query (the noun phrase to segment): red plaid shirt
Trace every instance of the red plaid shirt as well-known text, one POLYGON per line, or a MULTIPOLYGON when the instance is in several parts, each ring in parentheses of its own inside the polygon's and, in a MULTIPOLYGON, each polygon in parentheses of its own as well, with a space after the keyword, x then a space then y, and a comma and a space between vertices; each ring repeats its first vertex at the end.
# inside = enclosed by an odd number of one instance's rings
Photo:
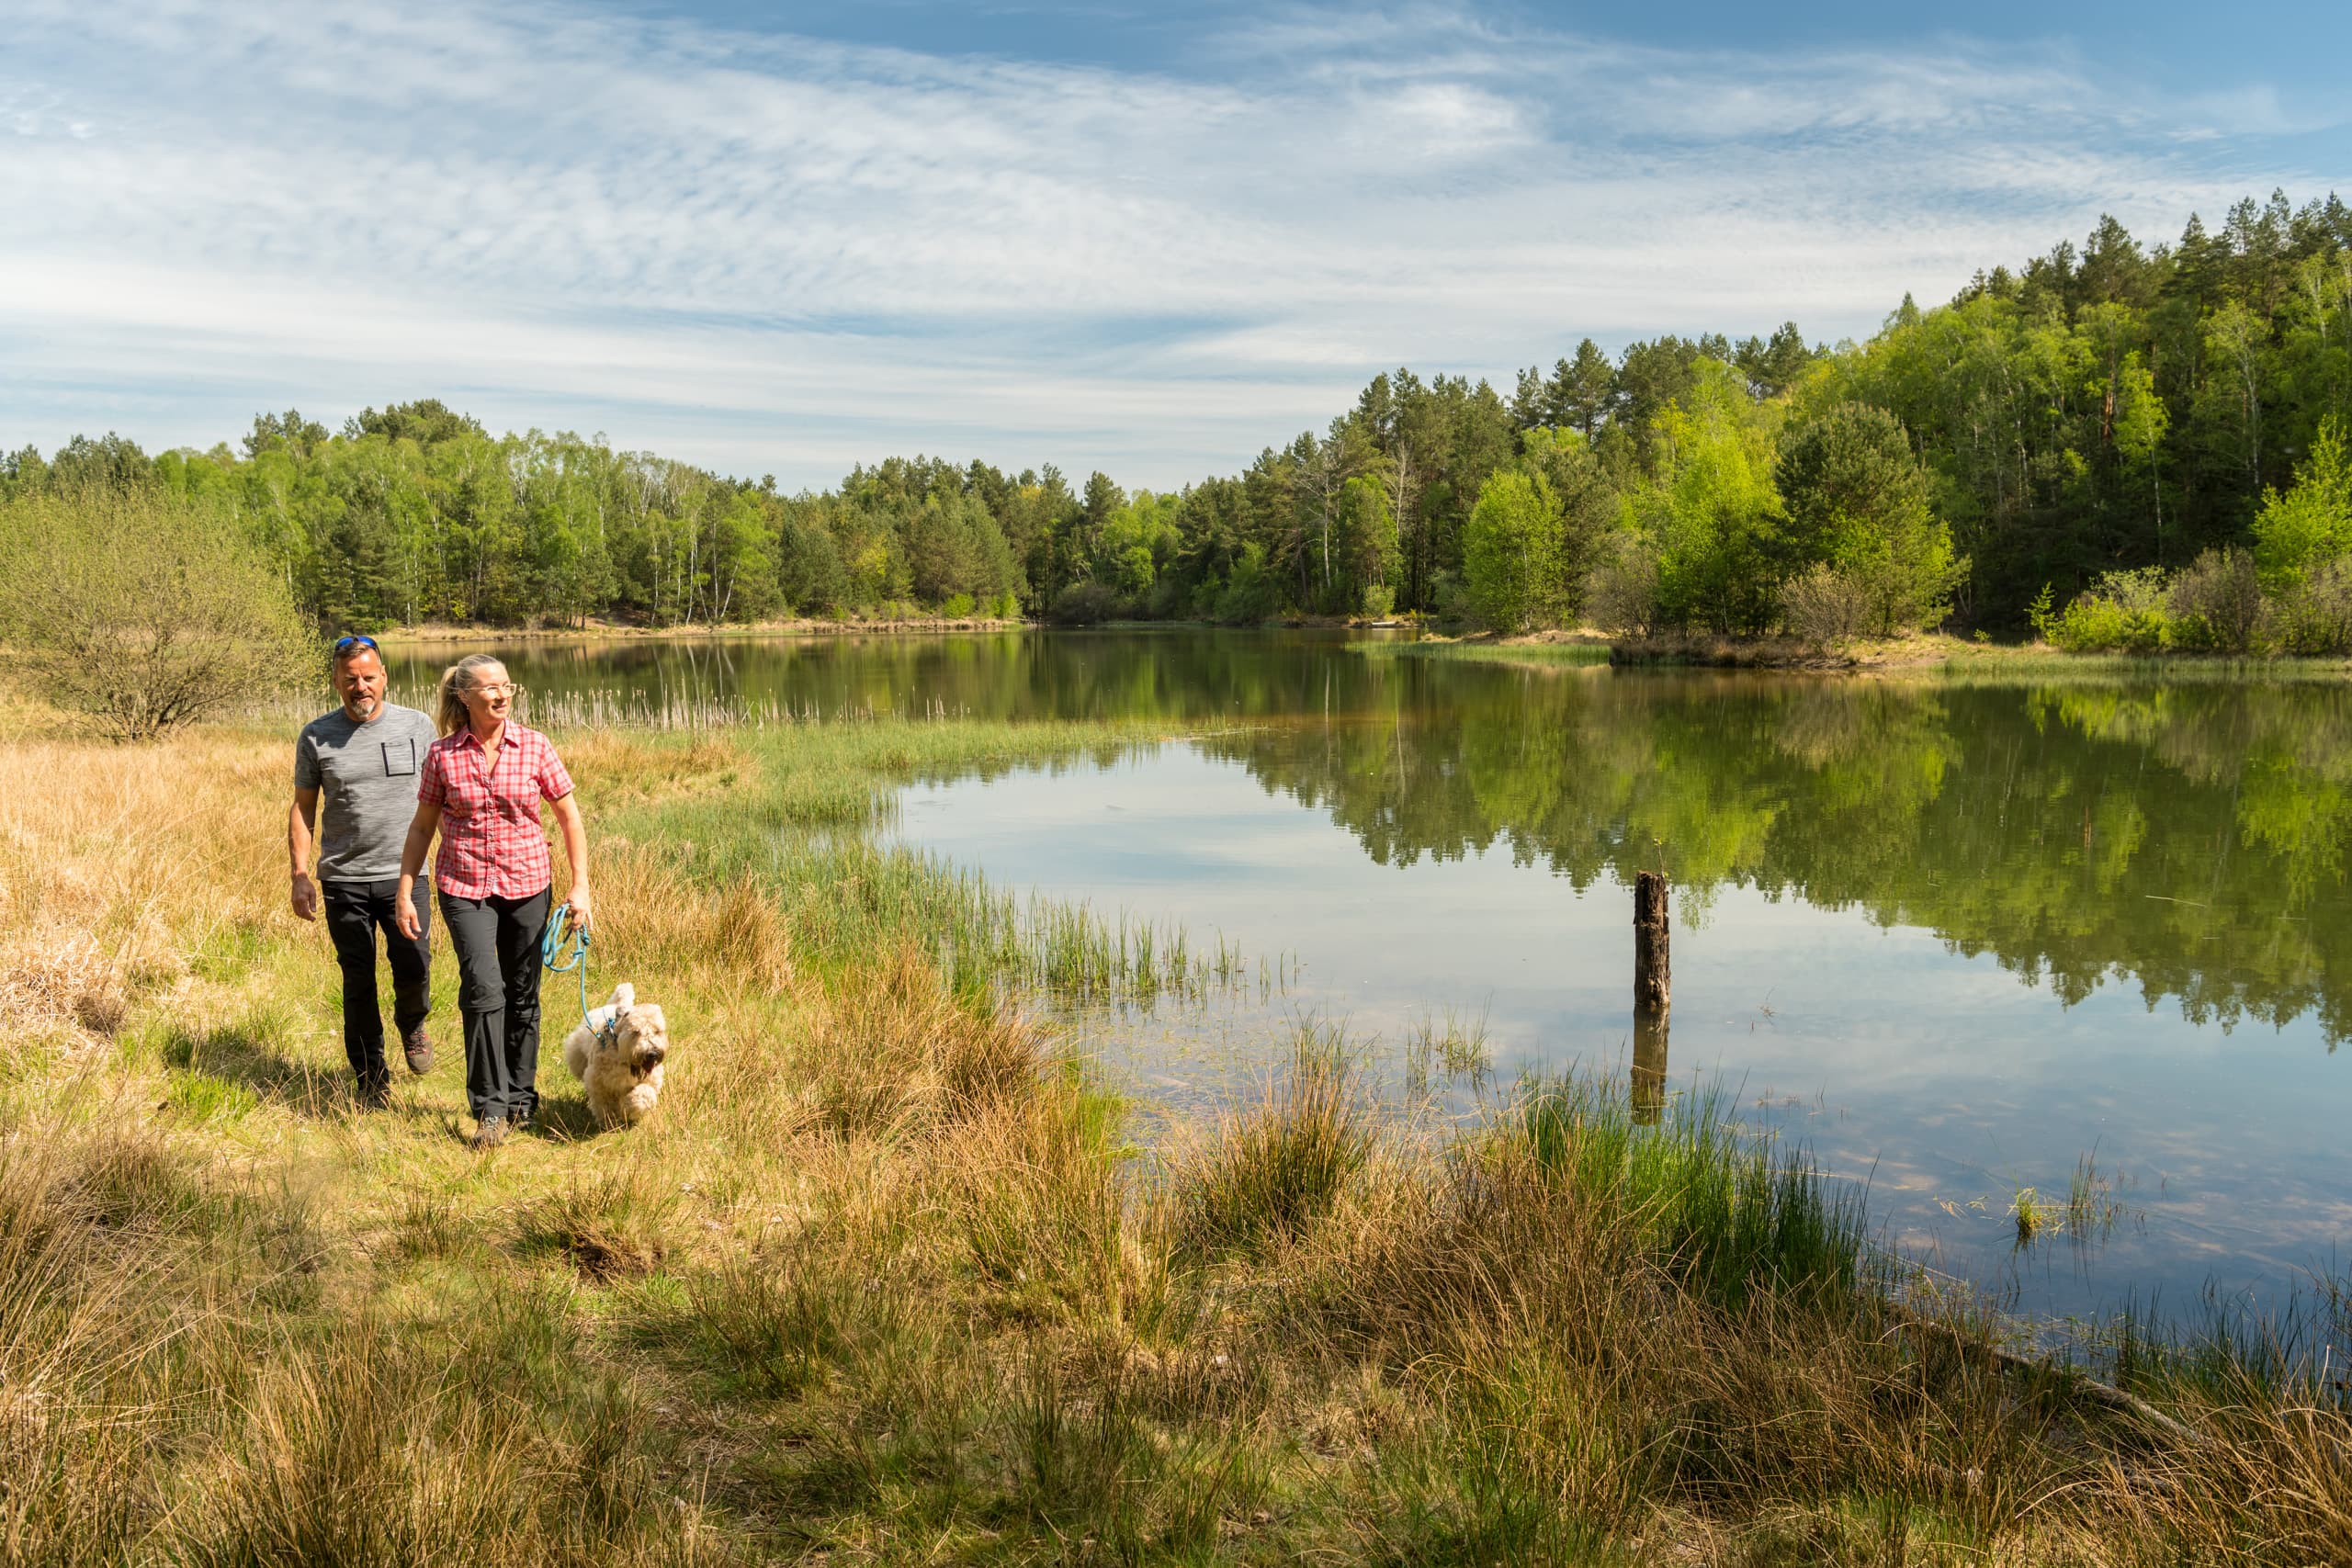
POLYGON ((441 841, 432 881, 437 892, 463 897, 529 897, 550 886, 552 876, 551 856, 540 817, 540 802, 563 799, 575 785, 548 739, 510 718, 504 726, 498 765, 493 773, 481 742, 469 728, 435 741, 428 749, 420 775, 419 803, 442 807, 441 841))

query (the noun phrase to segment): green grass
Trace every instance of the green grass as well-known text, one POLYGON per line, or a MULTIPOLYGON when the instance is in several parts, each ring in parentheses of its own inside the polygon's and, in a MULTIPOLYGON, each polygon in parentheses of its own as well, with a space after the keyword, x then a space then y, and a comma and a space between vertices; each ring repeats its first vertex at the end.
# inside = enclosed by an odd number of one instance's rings
POLYGON ((2352 661, 2335 658, 2257 658, 2206 655, 2142 656, 2112 654, 2070 654, 2052 649, 2011 648, 1994 650, 1980 658, 1961 657, 1926 670, 1948 684, 1993 686, 2052 680, 2128 683, 2261 682, 2340 682, 2352 668, 2352 661))
POLYGON ((1845 1294, 1860 1283, 1865 1247, 1860 1199, 1833 1195, 1799 1151, 1781 1149, 1729 1123, 1720 1094, 1677 1095, 1655 1125, 1641 1125, 1623 1091, 1588 1077, 1533 1078, 1521 1087, 1521 1108, 1525 1137, 1537 1166, 1589 1201, 1610 1204, 1631 1217, 1643 1242, 1696 1292, 1735 1311, 1758 1291, 1845 1294))

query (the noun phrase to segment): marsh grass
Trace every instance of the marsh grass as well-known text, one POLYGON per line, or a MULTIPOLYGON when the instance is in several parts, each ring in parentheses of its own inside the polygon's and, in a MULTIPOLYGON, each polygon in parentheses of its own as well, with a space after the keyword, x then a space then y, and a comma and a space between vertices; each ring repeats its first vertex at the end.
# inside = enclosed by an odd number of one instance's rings
POLYGON ((1297 1026, 1286 1067, 1266 1086, 1260 1104, 1224 1118, 1214 1133, 1177 1156, 1172 1181, 1178 1242, 1190 1254, 1204 1257, 1259 1249, 1271 1241, 1295 1235, 1335 1203, 1347 1182, 1372 1156, 1374 1140, 1368 1111, 1340 1029, 1309 1021, 1297 1026))
POLYGON ((1348 650, 1371 657, 1517 664, 1539 667, 1607 667, 1611 661, 1611 647, 1608 641, 1467 639, 1430 638, 1409 640, 1366 639, 1347 643, 1348 650))
POLYGON ((1676 1096, 1656 1126, 1639 1123, 1624 1093, 1591 1077, 1532 1078, 1521 1088, 1521 1107, 1529 1150, 1537 1166, 1590 1201, 1606 1203, 1628 1215, 1646 1249, 1705 1298, 1736 1311, 1759 1291, 1823 1297, 1849 1294, 1861 1280, 1865 1241, 1860 1197, 1821 1181, 1799 1150, 1777 1148, 1770 1140, 1743 1133, 1727 1120, 1727 1100, 1716 1092, 1676 1096))
POLYGON ((2069 1238, 2078 1245, 2103 1238, 2109 1234, 2123 1214, 2123 1205, 2113 1196, 2113 1183, 2096 1165, 2095 1150, 2082 1155, 2071 1178, 2063 1213, 2063 1225, 2069 1238))
MULTIPOLYGON (((1120 1111, 1019 1007, 1022 965, 935 923, 955 900, 874 847, 876 785, 954 759, 1010 767, 1023 753, 1009 727, 878 723, 837 740, 749 728, 564 738, 607 849, 595 974, 664 1003, 678 1046, 660 1111, 628 1134, 597 1134, 567 1083, 543 1077, 550 1134, 469 1154, 452 1067, 402 1087, 394 1111, 364 1115, 342 1097, 332 960, 252 844, 282 808, 282 737, 212 729, 169 741, 156 766, 125 775, 113 753, 28 735, 0 750, 0 976, 17 986, 69 936, 122 1011, 107 1033, 43 986, 0 1055, 0 1558, 40 1563, 659 1563, 830 1562, 2266 1563, 2346 1559, 2351 1424, 2314 1359, 2244 1326, 2198 1350, 2126 1335, 2116 1374, 2196 1434, 2192 1440, 1994 1358, 1984 1324, 1884 1295, 1844 1192, 1694 1094, 1653 1127, 1598 1080, 1533 1079, 1442 1136, 1396 1135, 1334 1030, 1302 1029, 1288 1072, 1161 1166, 1128 1148, 1120 1111), (156 863, 184 868, 168 899, 149 880, 156 863)), ((1037 739, 1046 761, 1136 737, 1059 728, 1037 739)))
POLYGON ((1403 1045, 1404 1078, 1408 1100, 1426 1098, 1434 1075, 1462 1080, 1474 1089, 1483 1087, 1492 1068, 1486 1010, 1474 1015, 1460 1013, 1450 1006, 1442 1014, 1425 1010, 1406 1030, 1403 1045))
POLYGON ((516 1242, 525 1253, 560 1254, 587 1280, 602 1283, 645 1275, 658 1269, 670 1250, 669 1234, 677 1209, 677 1194, 646 1168, 633 1164, 618 1169, 574 1176, 564 1188, 527 1205, 517 1217, 516 1242))

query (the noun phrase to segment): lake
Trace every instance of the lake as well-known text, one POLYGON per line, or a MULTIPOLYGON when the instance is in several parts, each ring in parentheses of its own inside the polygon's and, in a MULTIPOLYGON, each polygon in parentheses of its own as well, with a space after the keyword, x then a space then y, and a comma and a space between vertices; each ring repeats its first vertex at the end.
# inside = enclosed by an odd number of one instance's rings
POLYGON ((2044 1315, 2090 1315, 2131 1303, 2177 1317, 2212 1296, 2275 1306, 2334 1267, 2352 1224, 2352 1155, 2340 1043, 2352 1028, 2352 693, 2337 682, 1883 680, 1513 665, 1421 657, 1336 634, 1161 632, 517 646, 504 655, 534 695, 672 713, 729 703, 784 713, 1164 717, 1179 739, 1115 761, 910 786, 895 831, 999 883, 1176 921, 1277 962, 1283 983, 1209 1008, 1077 1022, 1136 1093, 1183 1106, 1247 1094, 1295 1020, 1341 1022, 1386 1094, 1447 1113, 1503 1094, 1523 1069, 1576 1066, 1737 1097, 1741 1120, 1804 1145, 1833 1179, 1865 1184, 1873 1224, 1908 1256, 2044 1315), (1667 1040, 1633 1048, 1631 885, 1638 870, 1663 870, 1674 888, 1673 1003, 1667 1040), (2062 1205, 2079 1180, 2092 1202, 2022 1249, 2012 1214, 2019 1188, 2062 1205))

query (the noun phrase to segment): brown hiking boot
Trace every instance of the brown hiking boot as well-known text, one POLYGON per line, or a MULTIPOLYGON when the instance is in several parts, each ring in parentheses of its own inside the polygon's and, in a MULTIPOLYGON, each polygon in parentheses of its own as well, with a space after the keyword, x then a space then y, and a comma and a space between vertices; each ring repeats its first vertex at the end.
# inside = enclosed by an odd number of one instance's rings
POLYGON ((469 1142, 470 1147, 479 1150, 488 1150, 499 1146, 505 1139, 508 1129, 506 1120, 502 1116, 492 1116, 481 1121, 469 1142))
POLYGON ((420 1022, 406 1032, 402 1037, 402 1044, 408 1067, 413 1075, 422 1076, 429 1072, 433 1065, 434 1055, 429 1036, 424 1023, 420 1022))

